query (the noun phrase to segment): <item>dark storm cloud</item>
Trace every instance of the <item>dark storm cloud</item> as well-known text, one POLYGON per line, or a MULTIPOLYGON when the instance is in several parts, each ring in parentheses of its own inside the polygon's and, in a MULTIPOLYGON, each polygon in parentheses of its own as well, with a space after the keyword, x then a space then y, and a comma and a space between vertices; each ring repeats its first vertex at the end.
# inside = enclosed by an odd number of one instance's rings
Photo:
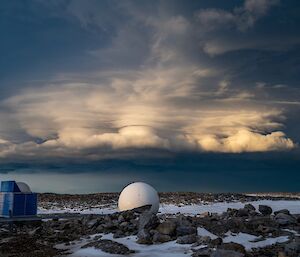
POLYGON ((9 179, 13 178, 19 181, 25 181, 32 185, 32 189, 41 192, 55 192, 64 193, 69 192, 78 193, 105 192, 120 191, 125 185, 134 181, 145 181, 151 184, 160 191, 184 191, 215 192, 266 192, 273 191, 290 192, 299 190, 299 175, 300 161, 297 153, 281 154, 271 154, 265 153, 257 155, 248 153, 239 155, 225 154, 181 154, 172 159, 164 158, 152 158, 129 160, 120 160, 116 159, 90 163, 86 162, 69 164, 59 162, 55 164, 48 165, 36 164, 6 164, 1 169, 1 179, 9 179))

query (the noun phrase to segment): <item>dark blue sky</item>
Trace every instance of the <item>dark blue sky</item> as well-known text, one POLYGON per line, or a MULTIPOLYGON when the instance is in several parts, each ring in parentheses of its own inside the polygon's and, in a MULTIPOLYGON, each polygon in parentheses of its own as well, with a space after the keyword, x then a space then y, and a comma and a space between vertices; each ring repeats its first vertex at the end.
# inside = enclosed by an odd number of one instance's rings
POLYGON ((149 182, 162 191, 177 190, 186 191, 300 191, 299 123, 300 99, 299 77, 300 73, 300 4, 297 0, 175 1, 106 1, 62 0, 58 1, 30 0, 20 1, 9 0, 0 2, 0 179, 26 180, 36 191, 77 192, 118 191, 129 182, 139 180, 149 182))

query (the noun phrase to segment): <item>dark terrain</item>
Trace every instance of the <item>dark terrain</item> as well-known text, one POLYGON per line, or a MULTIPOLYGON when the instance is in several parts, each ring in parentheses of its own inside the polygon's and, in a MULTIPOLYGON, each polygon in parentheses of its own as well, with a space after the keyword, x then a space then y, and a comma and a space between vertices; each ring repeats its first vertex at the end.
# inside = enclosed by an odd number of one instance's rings
MULTIPOLYGON (((191 244, 191 252, 186 256, 201 257, 269 257, 273 256, 280 257, 300 257, 300 214, 292 214, 287 210, 273 211, 270 207, 261 205, 257 211, 251 204, 246 204, 242 209, 229 209, 221 214, 206 213, 190 216, 180 214, 171 216, 162 214, 154 215, 148 211, 149 206, 128 211, 104 215, 62 214, 56 217, 44 215, 43 218, 49 217, 43 221, 29 222, 21 222, 14 224, 2 223, 0 230, 0 257, 43 257, 68 256, 69 250, 62 250, 55 248, 59 244, 63 244, 67 247, 72 245, 75 240, 86 242, 82 247, 93 247, 98 248, 105 252, 124 255, 132 255, 134 250, 112 240, 101 239, 101 235, 96 237, 91 236, 98 233, 105 234, 111 233, 117 238, 133 235, 137 235, 137 242, 141 244, 160 244, 174 240, 179 244, 191 244), (268 237, 288 236, 289 241, 250 251, 246 251, 242 245, 235 243, 224 243, 222 239, 227 231, 234 233, 244 232, 264 238, 268 237), (219 237, 215 239, 197 235, 197 227, 202 227, 219 237), (196 247, 202 245, 207 247, 200 249, 196 247)), ((54 205, 58 207, 80 207, 89 208, 95 206, 110 206, 117 205, 118 193, 103 193, 88 195, 73 195, 39 194, 39 205, 45 209, 49 208, 54 205)), ((160 199, 162 203, 182 204, 213 202, 224 202, 239 201, 244 202, 265 199, 299 199, 299 194, 289 195, 283 195, 279 197, 267 196, 251 196, 240 194, 169 193, 160 193, 160 199)))

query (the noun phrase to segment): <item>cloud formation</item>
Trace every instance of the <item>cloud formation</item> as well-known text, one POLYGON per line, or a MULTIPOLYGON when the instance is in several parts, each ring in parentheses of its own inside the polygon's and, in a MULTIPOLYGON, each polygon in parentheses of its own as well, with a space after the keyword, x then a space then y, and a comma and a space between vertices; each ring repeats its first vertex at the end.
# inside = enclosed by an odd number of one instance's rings
MULTIPOLYGON (((154 148, 172 151, 182 151, 241 152, 256 152, 293 149, 296 145, 280 130, 283 117, 279 110, 267 110, 263 111, 256 107, 252 107, 238 110, 234 106, 240 106, 243 98, 232 99, 226 92, 223 85, 222 89, 213 94, 216 98, 207 103, 190 105, 194 95, 192 75, 195 71, 187 69, 184 76, 179 72, 174 72, 169 70, 157 72, 147 71, 143 73, 126 75, 128 76, 114 74, 112 79, 104 85, 72 84, 46 87, 39 90, 30 90, 6 100, 5 104, 11 111, 17 125, 21 127, 32 139, 26 142, 14 143, 1 139, 1 156, 17 155, 32 156, 43 154, 53 156, 69 156, 73 155, 94 156, 103 151, 116 151, 128 148, 154 148), (175 104, 178 100, 182 101, 180 108, 175 104), (234 103, 233 107, 229 107, 228 103, 234 103), (87 149, 96 149, 96 151, 87 151, 87 149), (214 105, 221 105, 215 109, 214 105)), ((205 93, 203 97, 196 97, 200 100, 205 99, 205 93)), ((195 75, 195 80, 199 79, 199 75, 195 75)))
MULTIPOLYGON (((67 1, 61 4, 37 2, 52 10, 63 6, 56 15, 85 31, 94 35, 98 33, 105 38, 104 43, 84 50, 80 60, 88 60, 92 68, 82 69, 79 61, 78 71, 69 72, 62 70, 41 81, 25 81, 27 86, 0 100, 0 105, 4 111, 0 111, 0 157, 4 160, 8 158, 32 159, 45 158, 81 158, 102 159, 134 153, 136 157, 146 149, 153 149, 170 152, 183 152, 187 151, 233 153, 250 152, 283 151, 295 148, 297 144, 290 136, 285 134, 285 124, 286 110, 277 104, 270 94, 270 87, 260 78, 250 79, 243 75, 245 66, 248 70, 252 70, 257 66, 246 63, 250 58, 240 58, 232 59, 236 65, 231 64, 231 59, 218 59, 222 54, 243 49, 265 49, 260 42, 265 42, 265 38, 250 40, 248 34, 269 11, 280 2, 273 0, 245 0, 242 5, 229 10, 212 8, 198 9, 189 16, 179 9, 172 12, 167 4, 157 3, 151 8, 130 1, 116 4, 93 1, 67 1)), ((276 87, 276 90, 288 90, 288 87, 276 87)), ((283 81, 278 81, 276 85, 280 85, 283 81)))

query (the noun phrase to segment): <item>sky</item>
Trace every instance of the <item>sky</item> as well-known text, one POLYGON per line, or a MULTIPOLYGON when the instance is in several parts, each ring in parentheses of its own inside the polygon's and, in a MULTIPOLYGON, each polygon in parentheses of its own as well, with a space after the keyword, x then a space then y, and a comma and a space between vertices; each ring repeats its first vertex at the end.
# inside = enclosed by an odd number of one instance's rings
POLYGON ((77 193, 119 191, 130 182, 137 181, 148 182, 160 191, 246 192, 281 191, 300 191, 300 124, 299 120, 300 104, 300 3, 296 0, 236 0, 228 1, 206 0, 131 1, 63 0, 3 0, 0 5, 0 180, 11 179, 26 182, 37 192, 77 193))

